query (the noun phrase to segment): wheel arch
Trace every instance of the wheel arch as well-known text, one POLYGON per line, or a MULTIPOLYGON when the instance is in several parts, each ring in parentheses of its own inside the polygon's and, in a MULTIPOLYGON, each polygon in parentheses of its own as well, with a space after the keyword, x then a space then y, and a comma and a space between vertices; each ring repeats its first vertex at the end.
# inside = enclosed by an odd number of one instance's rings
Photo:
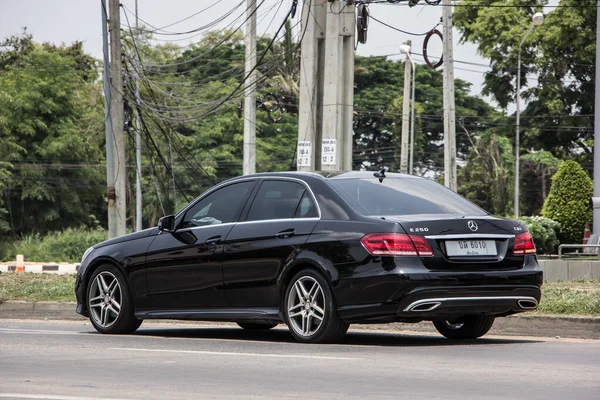
POLYGON ((283 298, 285 295, 286 289, 294 275, 300 271, 306 269, 312 269, 323 275, 333 291, 334 282, 337 282, 339 275, 336 269, 331 264, 320 262, 310 257, 299 257, 285 267, 279 277, 277 287, 278 288, 277 305, 279 308, 283 303, 283 298))

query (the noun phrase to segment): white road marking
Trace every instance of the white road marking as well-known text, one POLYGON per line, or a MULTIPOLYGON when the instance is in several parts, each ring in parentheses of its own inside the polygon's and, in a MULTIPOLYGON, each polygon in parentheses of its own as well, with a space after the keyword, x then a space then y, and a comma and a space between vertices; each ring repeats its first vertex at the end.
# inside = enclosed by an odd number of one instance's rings
POLYGON ((90 397, 68 396, 55 395, 33 394, 13 393, 0 393, 0 398, 25 399, 33 399, 56 400, 119 400, 117 399, 106 398, 90 397))
POLYGON ((233 356, 259 357, 282 358, 306 359, 329 360, 358 360, 358 358, 327 356, 299 355, 276 354, 268 353, 251 353, 229 352, 200 351, 192 350, 178 350, 156 349, 130 348, 111 348, 111 350, 126 351, 169 353, 191 354, 204 355, 233 356))
POLYGON ((44 334, 67 335, 77 335, 81 333, 79 332, 69 331, 47 330, 26 329, 0 328, 0 333, 23 334, 44 334))

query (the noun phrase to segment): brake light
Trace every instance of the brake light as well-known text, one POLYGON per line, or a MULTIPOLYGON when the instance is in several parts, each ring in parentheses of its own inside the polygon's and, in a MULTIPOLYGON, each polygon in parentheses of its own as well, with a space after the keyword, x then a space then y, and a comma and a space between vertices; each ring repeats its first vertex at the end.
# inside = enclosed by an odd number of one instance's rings
POLYGON ((433 256, 433 252, 426 238, 422 236, 402 234, 392 233, 372 233, 365 236, 361 239, 361 243, 370 254, 378 256, 414 256, 429 257, 433 256))
POLYGON ((536 252, 535 244, 531 235, 528 231, 527 232, 516 235, 514 242, 513 253, 515 255, 535 254, 536 252))

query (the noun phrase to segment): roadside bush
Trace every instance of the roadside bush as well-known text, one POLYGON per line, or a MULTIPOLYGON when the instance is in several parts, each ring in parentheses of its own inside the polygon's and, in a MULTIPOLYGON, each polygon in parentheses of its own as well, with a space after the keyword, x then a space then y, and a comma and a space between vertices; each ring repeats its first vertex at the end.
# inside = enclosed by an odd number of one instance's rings
POLYGON ((6 260, 14 260, 17 254, 23 254, 26 261, 39 261, 43 262, 47 261, 62 262, 79 262, 86 249, 94 245, 107 239, 108 235, 106 230, 100 228, 91 230, 86 228, 70 228, 63 231, 50 233, 43 238, 38 234, 29 235, 20 240, 14 242, 3 257, 6 260))
POLYGON ((586 223, 591 222, 592 216, 592 211, 589 205, 589 200, 593 192, 593 184, 591 179, 587 173, 577 162, 571 160, 563 162, 556 173, 552 178, 552 184, 549 195, 547 197, 542 210, 542 216, 552 219, 560 224, 560 229, 557 235, 560 243, 572 243, 577 244, 582 242, 584 228, 586 223))
POLYGON ((11 249, 13 248, 13 244, 12 240, 10 240, 2 238, 1 240, 0 238, 0 261, 5 260, 9 258, 9 254, 12 250, 11 249))
POLYGON ((534 240, 536 247, 538 253, 546 254, 555 252, 557 247, 560 243, 557 237, 557 233, 560 228, 560 224, 554 220, 540 216, 534 216, 532 217, 522 217, 521 219, 525 224, 528 230, 531 234, 534 240))

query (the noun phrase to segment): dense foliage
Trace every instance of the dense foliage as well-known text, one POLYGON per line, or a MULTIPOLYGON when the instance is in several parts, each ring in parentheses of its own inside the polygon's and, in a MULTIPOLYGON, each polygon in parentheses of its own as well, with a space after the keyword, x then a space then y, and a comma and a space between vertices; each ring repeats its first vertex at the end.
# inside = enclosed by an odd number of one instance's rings
POLYGON ((586 223, 590 223, 592 218, 592 211, 589 205, 589 201, 592 196, 593 190, 593 184, 588 174, 583 170, 579 164, 574 161, 564 161, 552 179, 552 186, 549 194, 544 204, 542 211, 543 216, 557 221, 561 225, 558 237, 561 243, 568 243, 572 244, 581 243, 583 239, 583 234, 586 223))
POLYGON ((69 228, 63 231, 57 231, 44 237, 38 234, 25 235, 22 239, 12 242, 7 242, 0 244, 0 260, 15 260, 17 254, 23 254, 27 261, 52 262, 79 262, 86 249, 109 238, 108 237, 107 231, 101 228, 91 229, 80 227, 82 228, 69 228))
POLYGON ((103 159, 102 127, 103 109, 97 81, 96 61, 83 53, 81 43, 59 47, 35 44, 29 35, 7 39, 0 47, 0 188, 0 232, 11 232, 16 235, 34 231, 44 232, 83 224, 90 225, 103 218, 103 198, 105 173, 101 164, 103 159))
MULTIPOLYGON (((24 239, 70 228, 106 226, 104 118, 105 114, 99 68, 101 63, 83 52, 81 43, 58 46, 38 43, 26 32, 0 42, 0 247, 14 249, 6 240, 24 239)), ((155 45, 149 36, 139 40, 124 32, 126 113, 128 121, 127 164, 133 166, 135 113, 142 115, 143 227, 154 226, 160 216, 173 212, 214 183, 242 173, 243 116, 237 116, 243 91, 245 48, 242 34, 225 30, 206 33, 196 44, 181 47, 171 44, 155 45), (133 76, 142 76, 142 103, 137 108, 133 95, 133 76), (139 50, 142 66, 135 61, 135 44, 139 50)), ((595 41, 595 0, 560 0, 565 7, 543 9, 547 14, 543 27, 536 28, 523 44, 522 88, 526 102, 521 119, 520 206, 522 215, 542 214, 560 223, 559 239, 564 242, 580 242, 584 223, 589 221, 589 178, 584 170, 591 171, 595 41), (577 168, 561 160, 576 160, 585 169, 577 168), (575 176, 573 184, 564 175, 575 176)), ((475 5, 464 4, 454 8, 454 21, 465 42, 475 43, 480 53, 491 61, 482 90, 501 107, 499 111, 477 96, 471 96, 468 82, 455 80, 459 193, 496 215, 511 215, 513 206, 515 157, 514 150, 514 116, 506 113, 515 96, 517 48, 530 25, 531 17, 548 0, 481 0, 475 5)), ((383 57, 356 57, 355 72, 353 169, 398 168, 405 64, 383 57)), ((288 23, 281 38, 273 42, 266 36, 259 39, 258 99, 275 94, 287 111, 281 120, 273 123, 264 109, 257 109, 257 171, 295 170, 300 46, 288 23)), ((415 173, 439 179, 443 171, 442 73, 417 64, 416 85, 415 173)), ((552 233, 558 228, 546 220, 534 219, 528 222, 540 248, 549 250, 556 245, 552 233)), ((128 227, 134 226, 135 168, 127 169, 128 227)))
POLYGON ((559 241, 557 237, 557 233, 560 229, 560 224, 557 222, 551 219, 539 216, 535 216, 533 217, 522 217, 521 219, 525 224, 528 230, 531 234, 534 240, 538 254, 546 254, 555 252, 559 244, 559 241))
POLYGON ((514 102, 516 91, 517 64, 518 48, 531 24, 532 14, 540 11, 546 13, 543 25, 534 29, 522 45, 521 87, 524 91, 522 95, 527 102, 526 107, 522 113, 522 147, 548 151, 558 158, 572 158, 584 163, 591 162, 592 148, 591 144, 594 108, 595 32, 597 9, 595 0, 561 0, 558 8, 541 8, 549 4, 549 0, 479 0, 476 5, 456 7, 454 11, 454 23, 462 35, 461 41, 475 43, 481 55, 490 60, 491 70, 486 74, 482 94, 491 95, 503 109, 514 102))

